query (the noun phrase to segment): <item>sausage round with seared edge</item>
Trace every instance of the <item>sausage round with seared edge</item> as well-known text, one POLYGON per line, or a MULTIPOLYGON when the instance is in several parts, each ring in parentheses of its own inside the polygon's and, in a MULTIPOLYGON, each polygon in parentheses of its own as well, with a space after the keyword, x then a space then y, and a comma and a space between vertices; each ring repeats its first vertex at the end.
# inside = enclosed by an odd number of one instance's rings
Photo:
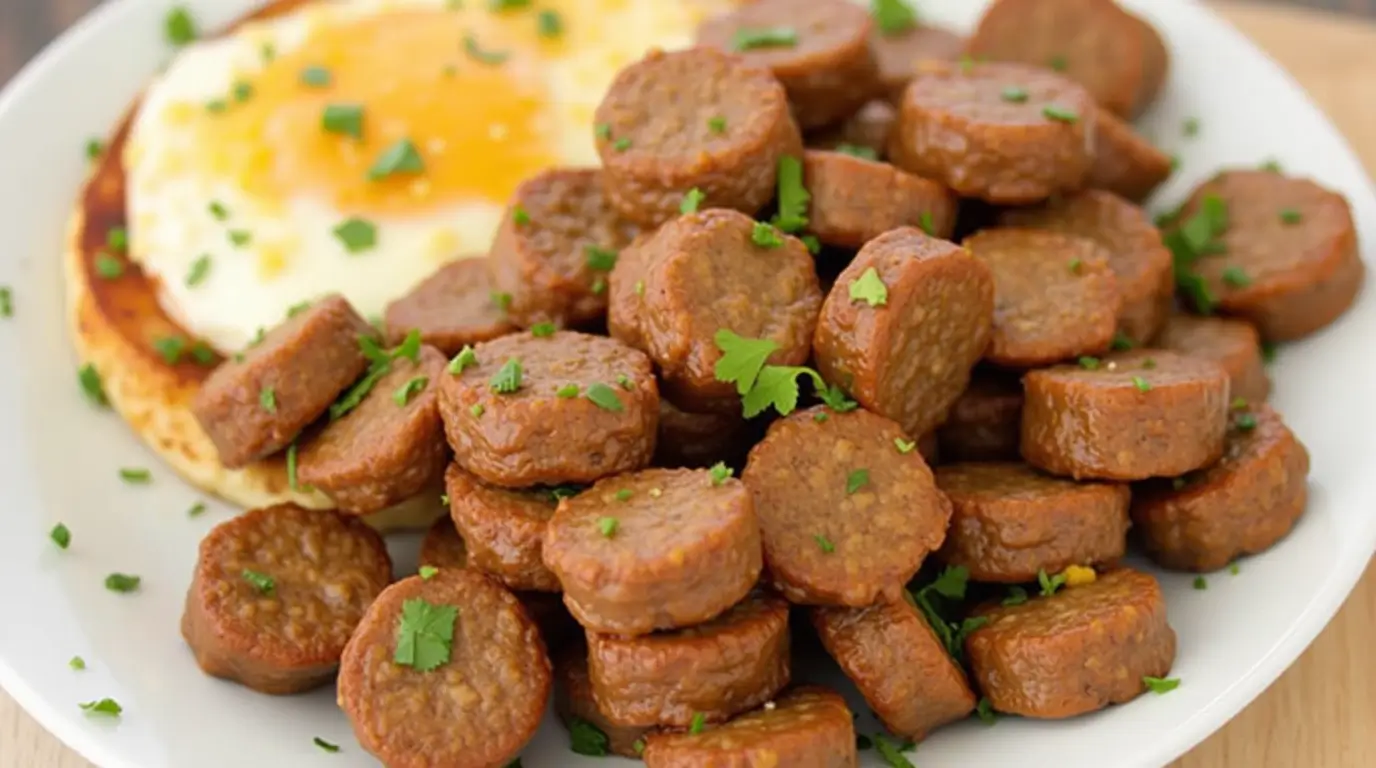
POLYGON ((594 632, 632 635, 688 626, 713 619, 741 600, 758 580, 762 565, 759 527, 750 493, 742 483, 721 470, 651 469, 607 478, 574 497, 563 499, 546 529, 543 557, 564 588, 566 605, 583 626, 594 632))
POLYGON ((442 267, 413 288, 408 294, 390 303, 385 312, 386 335, 390 344, 401 344, 411 331, 419 329, 423 343, 433 346, 448 356, 454 356, 465 346, 496 338, 516 330, 510 321, 505 299, 496 290, 487 261, 481 257, 467 256, 442 267))
POLYGON ((956 663, 923 616, 905 598, 862 608, 813 608, 808 615, 825 648, 854 683, 889 733, 919 741, 934 729, 965 717, 975 709, 976 700, 962 668, 956 663))
POLYGON ((1139 203, 1144 200, 1171 175, 1173 168, 1172 158, 1138 134, 1127 122, 1106 111, 1100 111, 1096 123, 1094 160, 1086 184, 1089 188, 1106 190, 1128 200, 1139 203))
POLYGON ((609 721, 623 726, 688 728, 695 722, 719 723, 771 700, 790 680, 789 604, 773 594, 758 590, 710 622, 674 631, 627 637, 588 632, 588 664, 595 704, 609 721))
POLYGON ((1124 483, 1080 482, 1045 475, 1020 462, 950 463, 934 469, 937 485, 952 503, 953 512, 945 543, 935 557, 948 565, 965 567, 974 581, 1014 584, 1035 581, 1039 572, 1060 573, 1070 565, 1089 566, 1114 565, 1125 554, 1130 490, 1124 483))
POLYGON ((1053 474, 1111 480, 1140 480, 1152 477, 1174 477, 1215 462, 1223 453, 1227 419, 1229 380, 1226 372, 1215 363, 1162 350, 1138 350, 1030 372, 1024 376, 1025 399, 1021 431, 1021 454, 1030 464, 1053 474))
POLYGON ((584 639, 579 640, 557 656, 554 662, 555 686, 554 708, 560 719, 571 732, 590 725, 607 738, 606 749, 609 754, 639 759, 645 747, 645 737, 655 728, 619 725, 608 719, 599 709, 594 699, 592 685, 589 675, 588 650, 584 639))
POLYGON ((955 225, 957 199, 941 184, 902 171, 890 165, 837 152, 809 150, 804 155, 804 175, 811 198, 807 228, 825 244, 845 248, 858 248, 887 231, 906 226, 919 227, 934 237, 950 237, 955 225))
POLYGON ((1154 337, 1172 310, 1174 284, 1172 254, 1163 242, 1161 233, 1142 209, 1109 192, 1098 190, 1088 190, 1064 196, 1034 208, 1005 210, 999 218, 1002 225, 1046 229, 1083 237, 1097 242, 1107 250, 1110 266, 1115 273, 1122 300, 1118 329, 1134 343, 1144 344, 1154 337))
POLYGON ((598 319, 606 312, 608 277, 620 250, 630 243, 639 229, 619 216, 608 203, 607 178, 601 169, 549 169, 519 184, 492 243, 488 260, 496 300, 513 323, 528 327, 545 321, 560 325, 578 325, 598 319))
POLYGON ((1328 326, 1350 308, 1364 284, 1365 269, 1358 250, 1354 224, 1348 202, 1342 196, 1311 181, 1262 170, 1234 170, 1221 173, 1194 191, 1176 219, 1182 229, 1173 235, 1187 247, 1201 248, 1184 270, 1198 282, 1198 289, 1191 297, 1198 308, 1205 298, 1222 313, 1242 317, 1252 322, 1265 340, 1284 341, 1301 338, 1328 326), (1189 243, 1184 226, 1199 216, 1207 228, 1213 239, 1205 243, 1189 243))
POLYGON ((487 342, 455 358, 440 381, 440 406, 448 439, 461 466, 488 483, 508 487, 584 482, 647 465, 653 455, 659 411, 659 392, 648 357, 612 339, 571 332, 559 332, 545 337, 523 332, 487 342))
POLYGON ((705 21, 697 31, 697 43, 737 53, 750 65, 768 68, 786 89, 795 119, 804 130, 823 126, 842 120, 882 91, 878 65, 869 43, 873 26, 869 15, 859 5, 841 0, 757 0, 731 12, 705 21))
POLYGON ((598 152, 601 158, 612 204, 625 216, 646 226, 656 226, 678 215, 683 196, 697 188, 712 207, 731 208, 753 216, 773 198, 780 157, 801 155, 803 139, 790 111, 784 88, 767 69, 748 65, 739 57, 706 47, 668 53, 655 51, 619 73, 595 113, 598 152))
POLYGON ((1230 395, 1255 403, 1265 402, 1270 392, 1271 384, 1266 371, 1259 335, 1254 326, 1243 320, 1219 317, 1201 317, 1179 314, 1170 317, 1161 332, 1153 342, 1153 346, 1217 362, 1228 372, 1231 384, 1230 395))
POLYGON ((813 344, 815 359, 824 378, 843 387, 866 408, 897 421, 911 436, 924 435, 940 424, 969 381, 970 371, 989 345, 994 307, 994 281, 990 268, 963 248, 910 227, 886 232, 865 245, 843 272, 824 301, 813 344))
POLYGON ((192 412, 215 446, 222 464, 236 469, 287 447, 303 429, 325 412, 334 401, 369 365, 360 347, 360 337, 376 339, 376 332, 340 295, 329 295, 298 311, 239 356, 229 358, 213 371, 192 401, 192 412))
POLYGON ((1263 404, 1235 403, 1224 457, 1210 468, 1172 480, 1151 481, 1135 489, 1131 514, 1138 535, 1151 558, 1165 567, 1193 571, 1213 571, 1225 566, 1240 556, 1263 552, 1287 535, 1306 508, 1309 453, 1273 410, 1263 404))
POLYGON ((1020 604, 988 607, 975 612, 988 621, 968 636, 964 647, 975 680, 995 711, 1041 719, 1068 718, 1132 700, 1147 690, 1144 678, 1163 678, 1169 673, 1176 654, 1176 634, 1167 622, 1166 607, 1157 579, 1150 575, 1125 568, 1098 576, 1092 583, 1063 588, 1049 597, 1037 597, 1020 604))
POLYGON ((1000 205, 1020 205, 1038 202, 1058 193, 1072 191, 1082 186, 1092 163, 1092 138, 1095 125, 1095 104, 1082 87, 1052 72, 1014 64, 924 62, 900 99, 898 124, 890 136, 888 157, 895 165, 918 175, 940 181, 964 197, 972 197, 1000 205))
POLYGON ((486 573, 513 590, 559 592, 559 582, 544 564, 541 555, 545 526, 557 507, 559 496, 545 489, 512 489, 486 484, 454 463, 443 473, 451 516, 466 545, 468 565, 486 573))
POLYGON ((533 737, 544 714, 552 683, 551 664, 537 628, 512 594, 482 574, 466 569, 443 569, 429 578, 412 576, 389 586, 372 604, 346 648, 339 676, 337 702, 349 719, 360 745, 389 768, 491 768, 507 765, 533 737))
POLYGON ((390 369, 378 378, 356 407, 334 420, 304 444, 298 459, 298 481, 324 491, 342 510, 354 514, 371 514, 404 501, 438 484, 449 458, 439 411, 437 390, 447 362, 444 356, 432 347, 420 346, 413 359, 398 355, 389 362, 390 369))
POLYGON ((1025 368, 1054 363, 1085 354, 1096 354, 1108 350, 1114 336, 1121 300, 1115 275, 1108 264, 1108 252, 1091 240, 1062 233, 1022 228, 987 229, 965 239, 962 245, 989 267, 994 277, 995 297, 992 337, 985 359, 999 366, 1025 368))
POLYGON ((725 329, 744 337, 766 339, 778 345, 769 358, 770 364, 792 366, 806 362, 822 296, 811 255, 801 241, 733 210, 713 209, 684 215, 664 225, 654 236, 636 244, 635 268, 613 274, 616 298, 609 313, 610 328, 626 343, 639 345, 656 363, 665 394, 683 407, 704 412, 740 413, 740 397, 734 384, 717 379, 714 369, 722 354, 715 339, 725 329), (638 283, 628 297, 622 281, 634 278, 638 283))
POLYGON ((764 440, 751 451, 743 477, 753 496, 762 534, 769 579, 791 602, 812 605, 867 606, 881 599, 896 600, 928 554, 943 543, 951 505, 936 488, 930 469, 897 423, 861 409, 841 413, 818 407, 792 414, 772 424, 764 440))
POLYGON ((181 632, 204 673, 235 681, 260 692, 281 695, 306 691, 331 682, 346 646, 368 607, 390 582, 392 565, 381 536, 358 519, 331 511, 312 511, 290 504, 257 509, 217 525, 203 540, 181 620, 181 632))

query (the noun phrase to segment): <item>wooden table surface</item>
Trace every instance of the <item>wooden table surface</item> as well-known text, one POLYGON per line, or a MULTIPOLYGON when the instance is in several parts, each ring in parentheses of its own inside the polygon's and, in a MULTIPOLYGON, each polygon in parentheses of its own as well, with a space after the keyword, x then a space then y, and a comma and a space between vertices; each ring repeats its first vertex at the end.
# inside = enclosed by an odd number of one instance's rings
MULTIPOLYGON (((1376 656, 1370 651, 1376 632, 1376 565, 1372 565, 1337 617, 1290 670, 1238 717, 1171 768, 1351 768, 1376 765, 1376 656)), ((1376 176, 1376 107, 1371 81, 1376 72, 1376 23, 1298 8, 1303 5, 1367 13, 1376 19, 1376 0, 1306 0, 1300 2, 1234 2, 1213 2, 1222 13, 1290 70, 1352 141, 1364 163, 1376 176)), ((92 0, 0 0, 0 85, 56 30, 96 3, 92 0)), ((91 768, 89 764, 52 738, 0 690, 0 768, 91 768)))

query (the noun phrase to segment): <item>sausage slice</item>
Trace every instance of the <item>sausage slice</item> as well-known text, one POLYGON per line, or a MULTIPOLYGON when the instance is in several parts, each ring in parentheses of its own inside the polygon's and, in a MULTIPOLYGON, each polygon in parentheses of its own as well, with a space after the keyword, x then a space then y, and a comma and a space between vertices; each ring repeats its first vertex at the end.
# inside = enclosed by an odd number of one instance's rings
POLYGON ((836 152, 810 150, 804 155, 804 174, 811 197, 808 229, 825 244, 846 248, 858 248, 887 231, 906 226, 919 227, 934 237, 949 237, 954 229, 956 213, 956 199, 949 190, 937 183, 902 171, 890 165, 836 152))
POLYGON ((350 720, 360 745, 390 768, 425 768, 441 765, 457 768, 482 768, 507 765, 536 733, 551 690, 551 665, 539 632, 513 595, 475 570, 441 570, 428 580, 415 575, 389 586, 371 605, 345 651, 339 678, 338 703, 350 720))
POLYGON ((867 606, 881 599, 896 600, 928 554, 942 544, 950 514, 949 502, 937 491, 930 470, 896 423, 862 409, 839 414, 819 407, 795 413, 772 424, 765 439, 751 451, 743 477, 753 496, 762 532, 766 563, 771 581, 791 602, 810 605, 867 606))
POLYGON ((1093 583, 1063 589, 1049 597, 1038 597, 1020 605, 998 606, 978 612, 988 622, 967 637, 965 648, 974 679, 996 711, 1041 719, 1062 719, 1094 711, 1111 704, 1128 702, 1147 690, 1143 677, 1166 677, 1176 654, 1176 635, 1167 622, 1165 601, 1155 577, 1125 568, 1099 576, 1093 583))
POLYGON ((544 564, 541 555, 545 526, 557 507, 558 497, 549 491, 538 489, 510 489, 486 484, 454 463, 443 473, 453 522, 466 544, 468 565, 488 574, 511 589, 547 592, 559 592, 559 582, 544 564))
POLYGON ((1184 226, 1198 216, 1223 231, 1208 243, 1195 243, 1211 254, 1194 260, 1186 271, 1196 276, 1221 312, 1251 320, 1266 340, 1281 341, 1297 339, 1315 332, 1335 321, 1353 304, 1364 281, 1365 268, 1360 258, 1350 206, 1344 197, 1311 181, 1260 170, 1237 170, 1224 172, 1195 190, 1182 210, 1177 238, 1192 237, 1184 226), (1223 215, 1204 210, 1206 205, 1223 215))
POLYGON ((894 100, 900 98, 904 89, 917 72, 919 62, 930 60, 956 61, 962 53, 966 43, 964 37, 944 28, 923 24, 915 24, 904 29, 887 32, 879 29, 871 36, 871 46, 878 62, 881 85, 887 98, 894 100))
POLYGON ((1121 301, 1116 279, 1108 263, 1108 253, 1094 241, 1062 233, 1022 228, 1003 228, 982 231, 965 239, 963 246, 990 268, 996 285, 992 338, 985 358, 996 365, 1023 368, 1049 364, 1084 354, 1096 354, 1107 350, 1112 342, 1121 301))
POLYGON ((1161 350, 1140 350, 1034 371, 1024 375, 1025 400, 1021 431, 1021 452, 1030 464, 1051 473, 1082 479, 1132 480, 1177 476, 1215 462, 1223 453, 1228 403, 1228 374, 1216 363, 1161 350))
POLYGON ((1096 241, 1109 252, 1109 265, 1115 273, 1122 298, 1119 330, 1133 342, 1144 343, 1154 337, 1171 311, 1173 292, 1172 256, 1162 240, 1161 234, 1147 215, 1138 207, 1109 192, 1098 190, 1089 190, 1062 197, 1037 208, 1004 211, 1000 219, 1002 225, 1041 228, 1079 236, 1096 241))
POLYGON ((611 204, 625 216, 646 226, 656 226, 678 215, 683 195, 698 188, 712 206, 739 210, 753 216, 773 198, 780 157, 801 155, 801 132, 790 113, 785 90, 766 68, 747 65, 742 59, 707 47, 667 53, 655 51, 619 73, 595 113, 598 151, 604 167, 611 204))
POLYGON ((796 688, 760 709, 737 718, 719 727, 709 728, 701 732, 655 734, 648 738, 643 757, 648 768, 701 768, 705 766, 753 766, 774 765, 795 768, 856 768, 858 759, 852 714, 841 695, 815 685, 796 688))
POLYGON ((803 130, 829 125, 850 115, 881 90, 878 65, 869 43, 873 26, 868 14, 859 5, 841 0, 760 0, 706 21, 698 28, 697 44, 737 53, 750 65, 768 68, 785 87, 795 117, 803 130))
POLYGON ((719 615, 744 597, 758 579, 761 568, 760 534, 750 493, 740 481, 701 470, 651 469, 604 479, 577 496, 562 500, 545 533, 543 558, 564 587, 566 605, 584 627, 595 632, 635 635, 698 624, 719 615))
POLYGON ((1086 184, 1089 188, 1106 190, 1138 204, 1144 200, 1171 175, 1173 168, 1172 159, 1139 134, 1125 121, 1106 111, 1100 111, 1096 122, 1094 158, 1086 184))
POLYGON ((939 454, 947 461, 1004 461, 1019 459, 1021 414, 1023 405, 1023 390, 1019 377, 1002 371, 976 369, 969 386, 951 408, 949 417, 937 432, 939 454))
POLYGON ((1154 481, 1133 492, 1132 518, 1150 557, 1167 568, 1195 571, 1212 571, 1223 567, 1239 556, 1262 552, 1286 536, 1306 508, 1309 453, 1274 411, 1263 404, 1240 404, 1233 410, 1225 455, 1216 465, 1174 481, 1154 481))
POLYGON ((822 296, 811 255, 802 242, 733 210, 713 209, 682 216, 664 225, 653 237, 638 243, 631 267, 613 274, 615 300, 609 312, 610 330, 629 344, 639 344, 656 363, 666 395, 684 407, 705 412, 740 413, 740 397, 733 383, 718 380, 714 369, 722 355, 715 338, 724 328, 746 338, 768 339, 779 346, 768 358, 773 365, 799 365, 806 362, 822 296), (634 279, 638 285, 627 292, 623 283, 634 279))
POLYGON ((1230 395, 1255 403, 1265 402, 1270 392, 1271 384, 1265 369, 1259 335, 1254 326, 1244 320, 1216 317, 1200 317, 1178 314, 1171 316, 1154 342, 1153 346, 1216 362, 1228 372, 1230 380, 1230 395))
POLYGON ((787 602, 776 596, 757 590, 725 613, 704 624, 676 631, 628 638, 589 632, 589 671, 596 706, 611 723, 639 727, 666 726, 687 729, 696 719, 716 724, 771 700, 790 681, 790 642, 787 602))
POLYGON ((493 287, 511 322, 527 327, 544 321, 560 325, 576 325, 598 319, 606 312, 608 277, 620 250, 630 243, 639 230, 619 216, 609 204, 603 171, 596 169, 550 169, 520 183, 494 239, 488 258, 493 287))
POLYGON ((918 741, 940 726, 962 719, 973 711, 977 702, 962 668, 953 660, 926 620, 907 600, 901 599, 864 608, 813 608, 808 615, 824 646, 858 688, 868 704, 891 734, 918 741))
POLYGON ((490 484, 518 488, 532 485, 589 482, 600 477, 645 466, 653 455, 658 416, 658 390, 648 357, 612 339, 571 332, 559 332, 544 338, 521 332, 476 346, 471 363, 461 354, 441 378, 440 405, 447 437, 462 467, 490 484))
POLYGON ((978 58, 1021 63, 1058 70, 1085 87, 1099 104, 1122 117, 1133 117, 1150 89, 1145 77, 1147 52, 1142 23, 1120 8, 1114 0, 999 0, 986 11, 967 46, 967 53, 978 58))
POLYGON ((234 681, 264 693, 280 695, 297 693, 327 684, 333 679, 346 645, 368 606, 390 582, 392 565, 381 536, 358 519, 330 511, 312 511, 290 504, 256 509, 218 525, 202 540, 181 623, 181 633, 205 674, 234 681))
POLYGON ((214 444, 223 465, 236 469, 286 448, 306 426, 325 413, 337 396, 361 375, 369 363, 359 347, 359 337, 376 338, 376 331, 339 295, 329 295, 291 317, 243 353, 242 357, 226 359, 204 382, 192 401, 193 413, 214 444))
POLYGON ((390 371, 379 378, 356 408, 332 422, 303 446, 298 461, 299 481, 324 491, 344 511, 354 514, 370 514, 404 501, 437 484, 449 459, 439 412, 437 391, 446 366, 446 358, 432 347, 421 346, 414 361, 401 356, 391 361, 390 371))
POLYGON ((824 303, 813 343, 817 365, 827 381, 841 383, 863 406, 897 421, 910 435, 923 435, 940 424, 969 381, 970 371, 989 345, 994 307, 994 279, 988 266, 964 249, 909 227, 888 232, 867 243, 841 274, 824 303))
POLYGON ((385 310, 386 335, 390 343, 399 345, 412 330, 420 330, 422 342, 450 356, 457 354, 463 347, 495 338, 517 330, 510 322, 504 299, 495 288, 486 259, 473 256, 467 256, 442 267, 415 287, 405 296, 390 303, 385 310))
POLYGON ((964 463, 944 465, 935 470, 937 486, 949 498, 953 509, 951 525, 937 559, 949 565, 966 567, 971 579, 983 582, 1020 583, 1037 580, 1038 572, 1059 573, 1069 566, 1114 565, 1125 554, 1130 492, 1126 484, 1094 482, 1079 483, 1042 474, 1022 463, 998 463, 964 463))
POLYGON ((593 689, 589 674, 588 654, 586 644, 580 640, 557 658, 554 665, 555 681, 555 711, 568 729, 591 725, 607 737, 607 753, 635 759, 639 759, 645 748, 645 738, 654 728, 619 725, 614 723, 599 710, 593 696, 593 689))
POLYGON ((942 182, 964 197, 975 197, 998 205, 1020 205, 1038 202, 1052 195, 1081 188, 1091 165, 1096 106, 1082 87, 1052 72, 1013 64, 991 64, 925 62, 905 91, 899 105, 899 121, 889 141, 889 161, 911 172, 942 182))

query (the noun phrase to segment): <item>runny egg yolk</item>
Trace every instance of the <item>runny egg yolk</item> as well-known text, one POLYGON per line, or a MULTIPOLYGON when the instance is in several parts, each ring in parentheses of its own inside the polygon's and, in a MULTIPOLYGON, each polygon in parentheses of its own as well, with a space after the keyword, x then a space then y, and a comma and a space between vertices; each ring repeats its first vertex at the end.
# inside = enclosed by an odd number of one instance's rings
POLYGON ((298 193, 328 200, 336 209, 357 213, 406 213, 450 202, 476 199, 502 204, 523 179, 558 161, 548 133, 558 126, 540 72, 540 50, 555 44, 508 25, 475 23, 472 16, 400 10, 350 20, 322 20, 300 46, 268 62, 262 70, 241 78, 223 99, 214 100, 194 119, 201 134, 193 146, 212 149, 189 162, 211 165, 210 172, 233 179, 258 201, 279 203, 298 193))

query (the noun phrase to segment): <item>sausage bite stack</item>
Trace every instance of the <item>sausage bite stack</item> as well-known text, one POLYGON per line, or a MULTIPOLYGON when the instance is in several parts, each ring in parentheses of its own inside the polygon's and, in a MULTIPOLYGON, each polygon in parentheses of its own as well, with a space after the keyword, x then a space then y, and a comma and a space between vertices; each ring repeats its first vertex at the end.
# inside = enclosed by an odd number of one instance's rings
POLYGON ((958 37, 839 0, 760 0, 700 27, 697 48, 651 54, 620 72, 595 115, 600 168, 552 168, 519 185, 486 260, 452 262, 391 306, 380 334, 337 296, 307 306, 212 375, 195 408, 228 467, 286 452, 295 479, 328 493, 339 512, 274 506, 223 524, 203 544, 182 629, 204 670, 274 694, 306 689, 339 674, 339 699, 363 746, 389 766, 506 766, 535 732, 551 688, 580 753, 642 757, 649 766, 785 765, 841 768, 858 764, 852 713, 834 691, 795 685, 789 611, 795 606, 890 734, 910 742, 977 710, 1062 719, 1131 700, 1169 674, 1177 643, 1156 578, 1121 566, 1131 523, 1149 556, 1165 568, 1209 572, 1277 543, 1305 511, 1309 454, 1271 407, 1261 345, 1315 333, 1351 305, 1363 276, 1346 201, 1312 182, 1269 171, 1223 171, 1158 228, 1138 205, 1169 173, 1169 163, 1125 121, 1150 106, 1168 68, 1156 31, 1109 0, 999 0, 957 61, 958 37), (393 584, 382 541, 355 518, 444 485, 449 510, 423 542, 421 574, 393 584))

